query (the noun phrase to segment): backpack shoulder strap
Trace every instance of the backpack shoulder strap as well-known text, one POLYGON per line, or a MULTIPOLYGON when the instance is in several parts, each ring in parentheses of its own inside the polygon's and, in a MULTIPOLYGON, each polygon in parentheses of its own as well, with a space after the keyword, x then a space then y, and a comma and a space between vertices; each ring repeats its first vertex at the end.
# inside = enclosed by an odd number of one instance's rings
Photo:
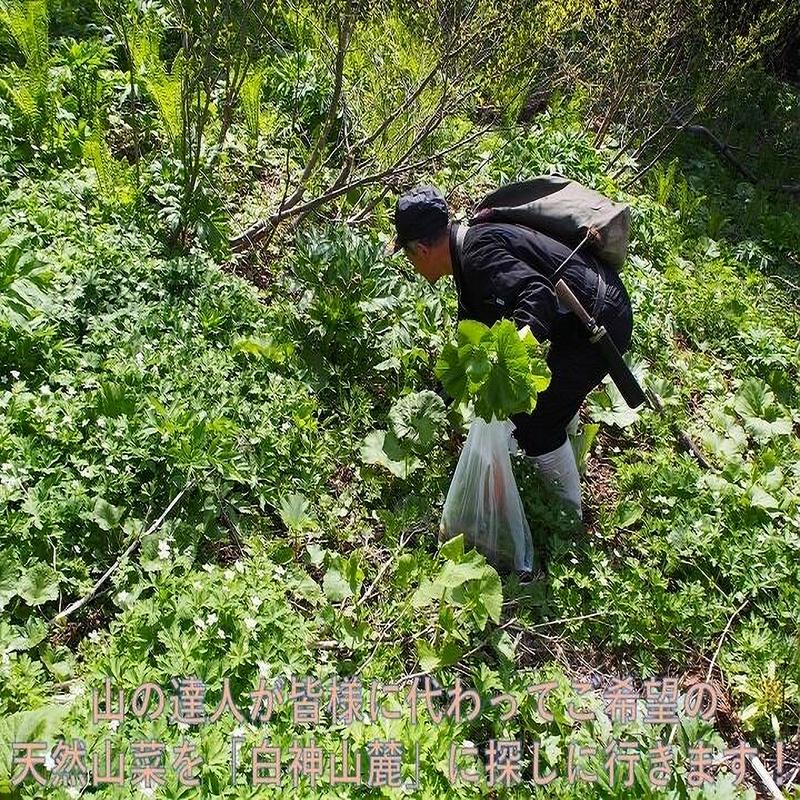
POLYGON ((456 230, 455 244, 459 259, 461 259, 463 251, 463 246, 467 230, 467 225, 464 223, 459 223, 456 230))

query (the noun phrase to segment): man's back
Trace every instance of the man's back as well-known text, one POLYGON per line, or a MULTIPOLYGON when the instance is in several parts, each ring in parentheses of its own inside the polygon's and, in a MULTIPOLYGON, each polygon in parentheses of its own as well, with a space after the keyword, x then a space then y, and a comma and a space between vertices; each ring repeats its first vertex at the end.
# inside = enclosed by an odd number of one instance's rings
MULTIPOLYGON (((538 340, 550 339, 565 324, 566 310, 560 309, 550 278, 571 251, 569 247, 539 232, 522 225, 503 223, 478 223, 467 228, 460 257, 455 243, 456 232, 455 225, 451 235, 453 273, 459 298, 459 318, 473 318, 490 325, 501 317, 510 317, 520 324, 528 324, 538 340)), ((602 270, 604 278, 609 270, 591 255, 573 255, 562 276, 585 307, 591 308, 596 295, 598 270, 602 270)))

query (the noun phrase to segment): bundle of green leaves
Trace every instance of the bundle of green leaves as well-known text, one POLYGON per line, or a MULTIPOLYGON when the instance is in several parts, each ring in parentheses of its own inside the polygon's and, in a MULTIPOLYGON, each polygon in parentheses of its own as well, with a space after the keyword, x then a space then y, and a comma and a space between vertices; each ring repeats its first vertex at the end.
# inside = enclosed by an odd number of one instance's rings
POLYGON ((535 407, 538 394, 549 385, 551 375, 544 358, 542 347, 526 326, 519 331, 511 320, 502 319, 495 323, 491 328, 475 320, 464 320, 458 325, 457 342, 446 344, 434 370, 447 392, 459 403, 472 403, 475 414, 489 421, 494 417, 503 420, 517 413, 530 411, 535 407))

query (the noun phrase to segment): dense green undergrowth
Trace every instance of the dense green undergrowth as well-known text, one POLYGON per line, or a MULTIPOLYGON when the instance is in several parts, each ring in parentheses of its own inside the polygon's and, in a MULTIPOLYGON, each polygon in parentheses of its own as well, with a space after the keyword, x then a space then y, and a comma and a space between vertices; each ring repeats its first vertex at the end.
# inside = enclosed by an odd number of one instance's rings
MULTIPOLYGON (((737 177, 711 152, 684 141, 627 194, 612 175, 613 142, 598 150, 583 128, 580 105, 556 102, 519 136, 487 135, 424 178, 457 190, 456 211, 496 184, 556 169, 631 202, 635 231, 624 275, 635 310, 632 367, 664 403, 664 413, 631 412, 608 384, 591 396, 573 440, 584 468, 589 524, 582 530, 521 458, 514 464, 545 579, 524 587, 499 575, 458 539, 440 549, 436 540, 441 507, 465 429, 465 409, 449 404, 433 373, 438 356, 455 334, 453 289, 422 285, 383 251, 390 232, 391 200, 377 200, 372 227, 305 225, 279 257, 258 265, 268 287, 258 291, 197 239, 190 255, 174 256, 162 240, 168 202, 160 195, 127 196, 130 175, 108 173, 63 112, 55 149, 23 147, 4 99, 0 123, 8 142, 0 188, 0 685, 0 795, 70 797, 75 787, 11 787, 10 742, 83 738, 89 756, 147 739, 196 742, 203 760, 200 790, 186 789, 169 770, 159 797, 252 797, 250 758, 262 738, 281 748, 288 775, 294 740, 340 754, 343 739, 362 753, 376 740, 397 740, 408 757, 419 746, 418 797, 494 796, 487 783, 451 785, 451 748, 487 750, 492 740, 523 740, 522 784, 504 795, 530 797, 532 741, 541 744, 539 772, 555 767, 560 776, 539 792, 555 797, 753 797, 717 764, 714 785, 693 786, 689 751, 699 740, 723 750, 743 736, 770 758, 777 740, 797 742, 800 707, 798 629, 800 602, 800 316, 794 291, 800 221, 794 199, 737 177), (324 707, 316 724, 303 723, 283 701, 262 726, 227 713, 202 727, 130 714, 119 724, 91 720, 91 694, 107 677, 130 698, 138 685, 201 678, 209 714, 222 702, 224 683, 243 712, 261 681, 288 696, 292 678, 357 679, 364 685, 364 711, 345 724, 324 707), (600 696, 618 678, 676 677, 685 688, 709 675, 721 696, 716 726, 681 709, 680 725, 611 721, 600 696), (423 707, 416 722, 391 690, 382 715, 369 713, 370 686, 399 683, 406 691, 423 672, 476 687, 485 705, 476 720, 436 719, 440 706, 423 707), (602 774, 612 740, 629 740, 642 758, 628 787, 623 769, 611 780, 572 785, 565 779, 570 742, 594 749, 585 768, 602 774), (651 788, 652 749, 660 742, 675 746, 677 767, 664 790, 651 788), (132 543, 137 543, 94 599, 61 621, 53 619, 92 586, 132 543), (578 726, 568 714, 577 682, 587 682, 589 721, 578 726), (675 429, 685 429, 709 459, 707 469, 678 447, 675 429), (231 736, 242 737, 238 773, 231 780, 231 736), (555 682, 543 708, 528 687, 555 682), (171 513, 149 532, 175 498, 171 513)), ((271 791, 281 796, 385 796, 389 789, 310 783, 271 791)), ((246 160, 234 147, 227 169, 239 192, 246 160)), ((794 174, 764 157, 758 166, 789 182, 794 174)), ((102 796, 134 796, 136 786, 90 790, 102 796)), ((102 73, 106 92, 119 92, 119 75, 102 73)), ((310 115, 316 114, 314 82, 307 89, 310 115)), ((97 76, 103 56, 85 64, 97 76)))
MULTIPOLYGON (((457 452, 436 435, 408 460, 361 461, 364 436, 398 422, 390 410, 404 393, 437 388, 431 368, 451 325, 452 297, 405 280, 382 255, 381 241, 337 231, 314 231, 282 265, 271 290, 261 294, 202 257, 158 259, 154 242, 97 206, 91 171, 24 183, 5 195, 3 256, 9 264, 21 253, 35 264, 37 310, 3 321, 3 680, 0 698, 7 726, 23 725, 27 713, 40 714, 47 731, 89 736, 90 752, 110 731, 89 723, 86 694, 107 675, 129 692, 148 679, 166 686, 176 675, 199 675, 217 700, 224 676, 238 698, 257 686, 258 675, 362 676, 366 684, 433 670, 448 684, 459 674, 485 691, 516 691, 522 712, 510 724, 490 715, 477 722, 350 729, 354 745, 385 735, 423 744, 422 784, 432 797, 446 790, 449 742, 509 737, 519 728, 552 738, 551 763, 562 763, 571 724, 543 721, 524 686, 581 666, 581 661, 547 665, 566 646, 602 672, 649 676, 705 669, 730 621, 717 660, 750 735, 767 748, 796 728, 798 567, 797 316, 789 299, 765 277, 764 264, 783 257, 780 249, 710 237, 696 189, 666 192, 656 176, 654 194, 634 195, 635 240, 625 275, 636 310, 635 357, 639 370, 666 403, 665 415, 628 413, 610 389, 591 398, 587 414, 601 424, 600 447, 589 457, 613 472, 613 482, 603 497, 587 484, 598 522, 581 535, 520 463, 520 482, 539 552, 547 554, 548 580, 529 589, 490 587, 481 571, 460 573, 471 593, 419 595, 448 561, 436 555, 437 514, 457 452), (76 612, 78 649, 48 621, 95 580, 191 480, 176 511, 119 570, 97 600, 102 628, 83 639, 99 618, 76 612), (674 420, 690 431, 709 455, 710 471, 678 451, 670 426, 674 420), (64 718, 52 696, 67 685, 78 697, 64 718), (555 644, 537 638, 533 625, 571 619, 544 629, 555 644), (431 602, 437 614, 418 614, 431 602)), ((208 794, 247 792, 226 788, 232 718, 199 734, 209 761, 203 780, 208 794)), ((133 720, 113 733, 119 742, 146 736, 177 741, 176 726, 133 720)), ((561 147, 563 119, 534 130, 524 171, 538 166, 550 136, 561 147)), ((271 739, 289 743, 296 728, 285 712, 268 728, 271 739)), ((336 725, 315 730, 317 743, 333 748, 336 725)), ((580 735, 603 742, 604 728, 591 727, 580 735)), ((636 732, 642 747, 658 733, 644 727, 636 732)), ((461 426, 452 406, 446 427, 461 426)))

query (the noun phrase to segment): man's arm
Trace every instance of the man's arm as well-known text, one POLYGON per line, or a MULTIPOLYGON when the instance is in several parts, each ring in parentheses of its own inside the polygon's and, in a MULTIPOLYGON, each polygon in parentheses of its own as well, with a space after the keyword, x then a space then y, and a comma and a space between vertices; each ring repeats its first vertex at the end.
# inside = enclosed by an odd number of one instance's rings
POLYGON ((538 341, 550 340, 553 323, 557 313, 557 298, 548 280, 532 266, 520 260, 512 253, 501 235, 482 232, 469 246, 467 258, 470 267, 468 277, 473 293, 482 300, 488 310, 493 311, 496 315, 512 319, 519 328, 528 325, 538 341))

